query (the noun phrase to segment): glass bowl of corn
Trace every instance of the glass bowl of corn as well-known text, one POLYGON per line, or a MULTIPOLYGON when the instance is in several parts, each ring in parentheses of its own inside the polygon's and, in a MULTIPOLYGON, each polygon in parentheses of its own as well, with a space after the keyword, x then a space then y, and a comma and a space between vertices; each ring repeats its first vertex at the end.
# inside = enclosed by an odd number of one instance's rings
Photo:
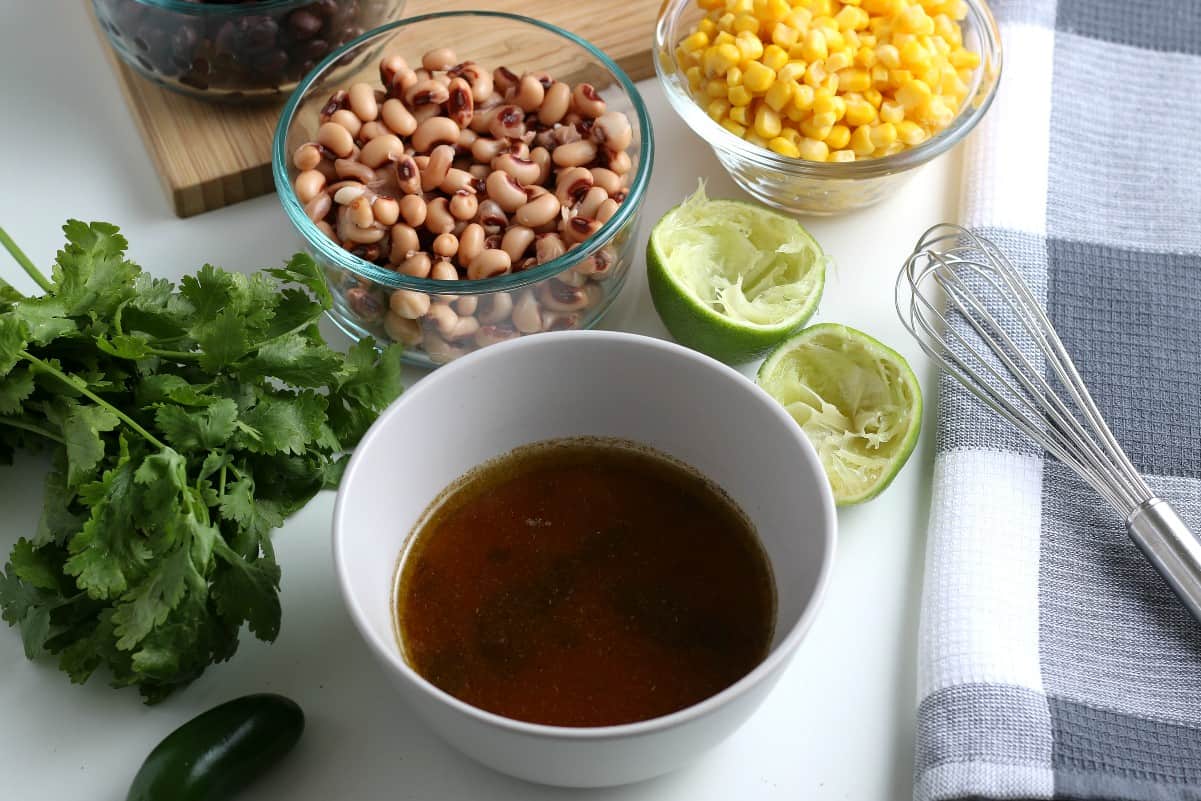
POLYGON ((922 165, 950 149, 974 128, 991 104, 1000 77, 1002 58, 997 24, 982 0, 665 0, 656 27, 655 69, 673 108, 695 132, 711 145, 721 163, 741 187, 763 202, 788 212, 827 215, 869 206, 885 198, 922 165))

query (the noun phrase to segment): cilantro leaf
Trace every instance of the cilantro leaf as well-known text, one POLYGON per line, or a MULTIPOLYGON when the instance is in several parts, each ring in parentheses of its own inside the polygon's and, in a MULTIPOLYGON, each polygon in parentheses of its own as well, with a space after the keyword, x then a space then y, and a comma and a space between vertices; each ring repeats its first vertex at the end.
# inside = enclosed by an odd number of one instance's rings
POLYGON ((58 578, 61 574, 61 565, 58 560, 51 558, 47 549, 37 548, 28 539, 20 538, 15 544, 10 555, 10 570, 24 582, 35 588, 54 591, 58 590, 58 578))
POLYGON ((300 387, 317 387, 329 385, 338 376, 343 360, 339 355, 323 343, 315 325, 306 331, 287 334, 262 345, 254 356, 241 363, 239 373, 245 376, 256 377, 271 376, 300 387))
POLYGON ((402 350, 400 345, 392 345, 377 355, 373 340, 364 338, 350 348, 347 359, 347 368, 339 387, 339 393, 377 412, 381 411, 399 395, 401 390, 401 370, 400 357, 402 350))
POLYGON ((190 410, 174 405, 160 406, 155 415, 156 424, 176 450, 183 452, 210 450, 224 444, 234 432, 238 412, 236 403, 228 399, 222 399, 205 408, 190 410))
POLYGON ((89 316, 93 319, 104 319, 110 317, 121 303, 133 294, 133 279, 141 272, 139 267, 124 259, 127 243, 116 227, 106 223, 87 224, 72 219, 63 227, 69 243, 57 255, 53 274, 56 285, 56 297, 61 301, 68 316, 89 316))
POLYGON ((114 429, 121 423, 117 416, 103 407, 78 405, 63 421, 62 430, 68 461, 68 484, 75 485, 84 479, 103 458, 105 453, 105 446, 100 434, 114 429))
POLYGON ((331 308, 333 300, 324 275, 314 259, 309 254, 297 253, 283 267, 270 269, 265 272, 283 281, 289 281, 302 285, 316 296, 322 308, 327 309, 331 308))
POLYGON ((283 516, 275 502, 263 499, 256 500, 254 496, 254 482, 247 477, 231 483, 221 497, 219 503, 221 516, 236 523, 254 539, 254 547, 257 552, 259 539, 267 536, 272 529, 283 524, 283 516))
POLYGON ((144 358, 150 354, 148 342, 142 337, 127 335, 117 335, 110 337, 99 336, 95 338, 96 345, 101 352, 120 358, 135 360, 144 358))
POLYGON ((205 394, 206 386, 194 385, 182 376, 172 373, 160 373, 143 377, 135 392, 135 399, 138 406, 143 407, 169 402, 187 406, 206 406, 214 402, 214 398, 205 394))
POLYGON ((303 454, 306 445, 320 435, 326 407, 326 399, 311 392, 302 392, 291 396, 282 394, 266 396, 242 416, 242 422, 254 432, 246 438, 245 447, 252 452, 269 454, 284 453, 303 454))
POLYGON ((22 409, 22 403, 31 396, 35 388, 33 372, 26 367, 18 366, 10 371, 7 376, 0 377, 0 415, 15 415, 20 413, 22 409))
POLYGON ((191 330, 190 334, 202 349, 200 364, 207 371, 217 371, 235 362, 251 350, 250 334, 246 320, 238 311, 220 311, 210 320, 198 325, 191 330))
POLYGON ((158 558, 156 569, 141 582, 122 596, 113 615, 114 632, 118 637, 116 644, 118 649, 129 650, 139 643, 157 626, 166 622, 170 613, 177 607, 188 591, 205 592, 205 582, 192 561, 190 543, 184 543, 158 558))
POLYGON ((229 621, 247 622, 252 633, 262 640, 271 641, 277 637, 280 625, 281 610, 278 594, 281 571, 272 556, 265 554, 252 561, 246 559, 219 540, 215 552, 225 564, 225 568, 219 571, 213 582, 212 592, 221 614, 229 621))
POLYGON ((22 352, 28 343, 29 335, 28 326, 11 312, 0 316, 0 375, 7 374, 20 359, 22 352))
POLYGON ((44 346, 57 338, 78 332, 76 322, 68 317, 65 304, 56 297, 44 296, 20 301, 16 306, 14 313, 28 325, 30 342, 44 346))
POLYGON ((51 471, 47 475, 44 484, 43 507, 34 541, 35 545, 41 546, 53 542, 61 545, 82 528, 84 518, 71 510, 76 498, 76 493, 67 483, 65 451, 59 450, 56 454, 51 471))

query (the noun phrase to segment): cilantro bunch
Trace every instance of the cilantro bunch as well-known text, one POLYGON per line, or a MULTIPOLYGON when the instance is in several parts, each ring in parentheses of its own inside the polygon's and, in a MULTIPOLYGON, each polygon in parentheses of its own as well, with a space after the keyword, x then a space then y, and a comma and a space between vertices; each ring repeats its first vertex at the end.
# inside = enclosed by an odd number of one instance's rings
POLYGON ((316 322, 333 301, 320 270, 310 257, 298 254, 283 266, 247 276, 206 266, 176 287, 143 271, 125 257, 127 242, 111 224, 70 221, 64 226, 67 240, 47 280, 0 229, 0 241, 47 294, 27 299, 0 279, 0 462, 10 463, 16 451, 46 446, 53 450, 38 529, 17 542, 0 577, 0 612, 9 625, 19 627, 28 658, 52 653, 73 682, 82 683, 103 666, 116 686, 137 685, 147 702, 156 702, 234 654, 243 623, 261 640, 274 640, 280 627, 279 572, 268 534, 323 488, 337 485, 345 457, 380 411, 400 393, 398 352, 379 353, 364 339, 343 356, 323 343, 316 322))

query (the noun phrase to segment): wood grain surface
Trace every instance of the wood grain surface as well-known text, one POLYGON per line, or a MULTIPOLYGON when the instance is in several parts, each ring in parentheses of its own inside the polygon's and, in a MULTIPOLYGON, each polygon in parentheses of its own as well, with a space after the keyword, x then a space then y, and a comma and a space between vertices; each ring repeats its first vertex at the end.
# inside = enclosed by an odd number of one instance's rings
MULTIPOLYGON (((145 80, 122 63, 105 41, 104 49, 174 211, 179 217, 187 217, 274 191, 270 165, 270 146, 282 105, 238 106, 201 102, 161 88, 145 80)), ((654 74, 650 56, 659 0, 408 0, 405 16, 445 10, 487 9, 514 12, 548 21, 588 39, 612 57, 635 81, 654 74)), ((104 38, 97 25, 97 35, 104 38)))

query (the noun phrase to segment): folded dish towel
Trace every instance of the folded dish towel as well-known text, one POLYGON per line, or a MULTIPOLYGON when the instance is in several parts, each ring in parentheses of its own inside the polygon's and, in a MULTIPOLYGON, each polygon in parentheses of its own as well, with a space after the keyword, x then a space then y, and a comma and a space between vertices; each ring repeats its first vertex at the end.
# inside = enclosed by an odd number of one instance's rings
MULTIPOLYGON (((919 648, 919 695, 915 799, 1094 799, 1146 801, 1201 799, 1201 630, 1127 538, 1118 518, 1093 491, 944 376, 939 391, 940 419, 919 648)), ((1006 60, 996 103, 968 145, 964 224, 993 240, 1017 264, 1042 300, 1115 435, 1155 491, 1169 500, 1195 530, 1201 530, 1201 107, 1201 0, 994 0, 1006 60)))

